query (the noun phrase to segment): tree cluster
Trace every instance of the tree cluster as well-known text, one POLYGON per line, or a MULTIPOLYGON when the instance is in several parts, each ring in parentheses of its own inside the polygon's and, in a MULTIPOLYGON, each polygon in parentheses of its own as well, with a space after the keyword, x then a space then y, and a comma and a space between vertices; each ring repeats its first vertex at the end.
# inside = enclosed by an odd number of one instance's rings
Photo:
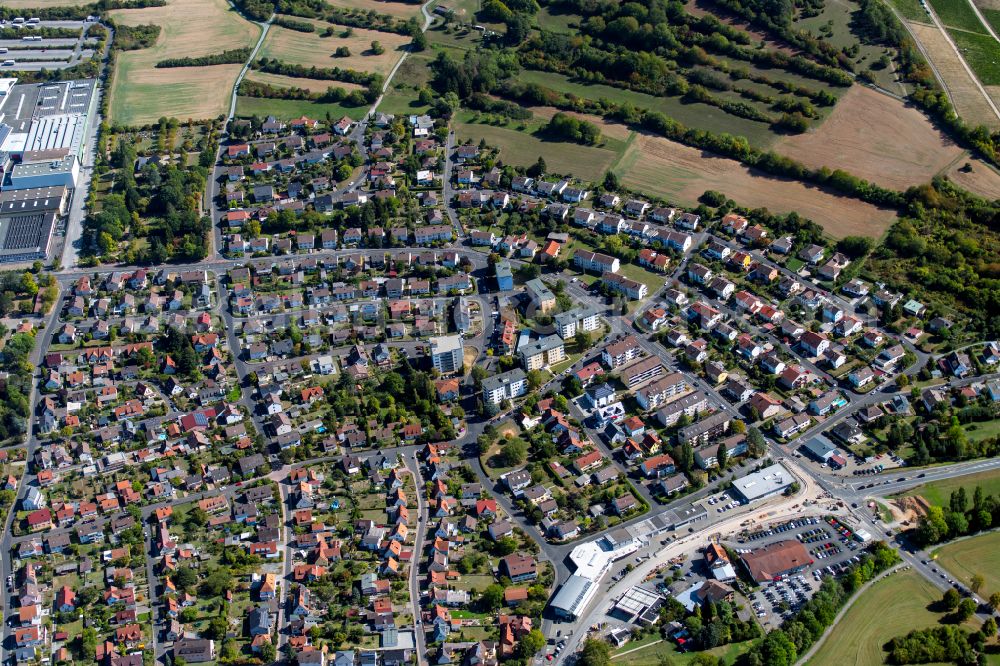
POLYGON ((601 140, 601 134, 599 128, 592 123, 559 111, 554 115, 543 129, 545 133, 562 140, 571 141, 587 145, 595 145, 601 140))
POLYGON ((242 48, 227 50, 219 54, 197 57, 188 57, 174 58, 162 60, 156 63, 156 68, 195 67, 200 67, 224 64, 243 64, 249 58, 251 51, 251 47, 244 47, 242 48))
POLYGON ((948 507, 931 506, 925 515, 920 518, 912 535, 922 545, 930 545, 953 538, 989 529, 1000 524, 1000 497, 987 495, 980 485, 974 491, 971 505, 964 487, 951 492, 948 507))

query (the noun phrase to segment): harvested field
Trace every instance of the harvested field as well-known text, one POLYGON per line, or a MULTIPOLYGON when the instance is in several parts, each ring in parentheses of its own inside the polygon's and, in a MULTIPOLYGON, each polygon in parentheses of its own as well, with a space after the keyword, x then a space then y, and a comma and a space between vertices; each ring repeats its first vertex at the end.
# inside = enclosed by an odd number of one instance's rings
MULTIPOLYGON (((260 57, 275 58, 286 63, 326 68, 337 67, 386 75, 402 55, 400 47, 409 42, 409 38, 396 34, 353 27, 351 37, 341 37, 348 28, 319 21, 311 21, 317 28, 317 32, 305 33, 277 26, 272 26, 260 51, 260 57), (385 49, 381 55, 372 54, 370 50, 371 41, 379 41, 385 49), (352 54, 348 57, 334 57, 334 52, 340 47, 346 46, 352 54), (330 37, 320 37, 321 33, 331 25, 336 33, 330 37)), ((296 18, 299 22, 305 19, 296 18)))
POLYGON ((925 183, 960 156, 963 150, 930 123, 926 116, 914 107, 905 106, 897 100, 867 87, 855 85, 841 98, 828 118, 816 128, 806 133, 782 139, 775 147, 776 152, 813 167, 841 168, 857 176, 893 189, 904 190, 910 186, 925 183))
POLYGON ((958 161, 953 168, 947 172, 948 178, 961 187, 975 194, 993 200, 1000 199, 1000 173, 980 161, 971 159, 958 161), (967 173, 962 171, 962 167, 967 160, 972 165, 973 170, 967 173))
POLYGON ((1000 128, 1000 119, 977 88, 973 79, 963 66, 960 60, 943 35, 937 27, 910 21, 908 25, 910 29, 924 47, 934 65, 941 74, 950 93, 957 112, 967 123, 974 125, 985 125, 993 129, 1000 128))
POLYGON ((144 67, 135 67, 120 57, 115 75, 116 86, 114 90, 111 105, 111 116, 114 122, 130 126, 154 123, 161 117, 175 117, 183 122, 189 119, 209 119, 228 112, 230 101, 229 94, 241 68, 238 64, 198 68, 197 75, 192 75, 190 68, 177 68, 159 69, 144 67), (128 83, 118 86, 117 82, 121 79, 128 83))
POLYGON ((3 6, 13 9, 33 9, 31 8, 46 9, 56 7, 78 6, 86 4, 90 4, 91 0, 4 0, 3 6))
POLYGON ((202 67, 156 69, 156 62, 167 58, 207 56, 231 49, 252 46, 260 31, 259 27, 245 20, 223 0, 169 0, 166 6, 140 9, 119 10, 111 12, 116 21, 127 25, 154 24, 163 28, 153 48, 119 53, 111 87, 110 115, 113 122, 131 125, 153 122, 162 116, 174 116, 181 120, 212 118, 228 108, 232 87, 241 68, 239 64, 202 67))
POLYGON ((406 18, 420 15, 420 3, 396 2, 389 0, 331 0, 330 4, 336 7, 340 7, 365 11, 375 11, 376 13, 389 15, 397 17, 406 18))
POLYGON ((293 77, 251 70, 246 76, 247 80, 279 87, 293 88, 297 87, 313 92, 323 93, 329 88, 340 88, 350 91, 365 88, 361 85, 344 82, 293 77))
POLYGON ((666 198, 677 204, 696 205, 700 196, 707 190, 717 190, 736 201, 740 206, 765 207, 776 213, 797 212, 821 225, 832 238, 841 238, 848 235, 860 235, 879 238, 895 219, 895 213, 854 199, 843 197, 791 180, 780 179, 749 169, 738 162, 658 137, 639 135, 615 170, 626 186, 666 198))

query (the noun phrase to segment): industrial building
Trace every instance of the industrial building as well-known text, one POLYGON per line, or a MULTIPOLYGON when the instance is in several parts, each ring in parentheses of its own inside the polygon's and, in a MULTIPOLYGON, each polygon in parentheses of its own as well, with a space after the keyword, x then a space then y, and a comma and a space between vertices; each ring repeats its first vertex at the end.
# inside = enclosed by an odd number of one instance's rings
POLYGON ((77 80, 31 84, 17 84, 15 79, 0 79, 0 190, 3 194, 0 216, 0 262, 15 262, 46 258, 57 221, 64 215, 79 181, 82 162, 96 109, 96 80, 77 80))
POLYGON ((636 622, 643 625, 651 625, 659 619, 659 611, 666 600, 662 595, 640 586, 634 586, 626 591, 615 603, 611 613, 629 622, 636 622))
POLYGON ((55 187, 20 190, 7 190, 0 192, 0 262, 7 263, 44 259, 47 255, 51 241, 53 227, 58 217, 64 214, 67 198, 67 187, 55 187))
POLYGON ((636 552, 646 541, 623 528, 618 528, 607 533, 599 539, 578 545, 571 551, 569 558, 575 567, 575 572, 566 581, 550 602, 550 607, 557 616, 570 619, 574 619, 580 616, 590 603, 598 590, 600 580, 609 570, 613 562, 636 552))
POLYGON ((573 574, 565 582, 550 602, 550 606, 555 614, 560 617, 571 620, 577 619, 589 605, 597 591, 599 586, 596 582, 582 576, 573 574))

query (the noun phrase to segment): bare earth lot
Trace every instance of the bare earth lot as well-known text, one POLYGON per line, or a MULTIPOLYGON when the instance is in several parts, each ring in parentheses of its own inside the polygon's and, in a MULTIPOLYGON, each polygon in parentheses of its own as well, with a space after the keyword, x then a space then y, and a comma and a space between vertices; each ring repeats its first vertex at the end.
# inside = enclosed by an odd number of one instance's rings
POLYGON ((181 120, 211 118, 227 110, 232 87, 241 68, 239 64, 180 68, 156 69, 156 62, 168 58, 205 56, 252 45, 258 36, 260 28, 242 18, 223 0, 169 0, 166 6, 140 9, 118 10, 111 13, 115 20, 128 25, 154 24, 162 27, 160 35, 154 47, 119 54, 111 88, 111 117, 114 122, 130 125, 137 125, 152 122, 163 116, 173 116, 181 120))
POLYGON ((995 130, 1000 126, 1000 120, 988 105, 985 99, 975 86, 974 81, 965 70, 957 56, 942 34, 935 26, 909 21, 907 24, 927 51, 932 62, 944 78, 957 112, 968 123, 974 125, 984 125, 995 130))
POLYGON ((797 212, 821 225, 832 238, 839 238, 849 235, 861 235, 879 238, 895 219, 895 213, 854 199, 841 197, 794 181, 779 179, 752 170, 733 160, 717 156, 658 137, 641 135, 632 144, 616 170, 625 185, 651 194, 665 197, 678 204, 695 205, 705 190, 718 190, 744 207, 765 207, 776 213, 797 212))
MULTIPOLYGON (((277 26, 272 26, 260 51, 260 57, 274 58, 290 64, 327 68, 336 67, 386 75, 390 71, 402 54, 400 47, 410 41, 408 37, 386 32, 354 28, 351 37, 340 36, 348 28, 319 21, 312 21, 317 27, 317 32, 305 33, 277 26), (375 55, 370 52, 371 41, 379 41, 385 50, 381 55, 375 55), (352 54, 348 57, 333 57, 334 51, 345 45, 352 54), (336 33, 330 37, 321 37, 322 32, 332 25, 336 33)), ((300 21, 305 19, 295 18, 300 21)))
POLYGON ((854 175, 887 187, 900 190, 928 181, 962 154, 963 150, 932 125, 923 113, 890 97, 863 86, 855 85, 840 100, 829 117, 815 129, 803 134, 784 138, 775 147, 775 151, 812 167, 842 168, 854 175))
POLYGON ((293 77, 251 70, 246 76, 247 80, 279 87, 300 88, 313 92, 324 92, 329 88, 342 88, 348 91, 364 88, 360 85, 346 82, 312 79, 293 77))

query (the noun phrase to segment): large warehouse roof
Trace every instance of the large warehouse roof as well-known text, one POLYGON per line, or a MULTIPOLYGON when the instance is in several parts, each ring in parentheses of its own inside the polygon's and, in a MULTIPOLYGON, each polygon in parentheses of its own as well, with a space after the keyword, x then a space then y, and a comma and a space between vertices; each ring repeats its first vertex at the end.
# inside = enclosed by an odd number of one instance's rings
POLYGON ((83 141, 86 127, 86 116, 82 114, 57 114, 42 116, 32 124, 24 149, 24 161, 33 161, 55 159, 60 158, 68 154, 77 154, 83 141))
POLYGON ((579 575, 571 575, 563 585, 552 600, 550 604, 554 611, 562 615, 575 618, 588 605, 598 589, 598 585, 590 580, 579 575))

